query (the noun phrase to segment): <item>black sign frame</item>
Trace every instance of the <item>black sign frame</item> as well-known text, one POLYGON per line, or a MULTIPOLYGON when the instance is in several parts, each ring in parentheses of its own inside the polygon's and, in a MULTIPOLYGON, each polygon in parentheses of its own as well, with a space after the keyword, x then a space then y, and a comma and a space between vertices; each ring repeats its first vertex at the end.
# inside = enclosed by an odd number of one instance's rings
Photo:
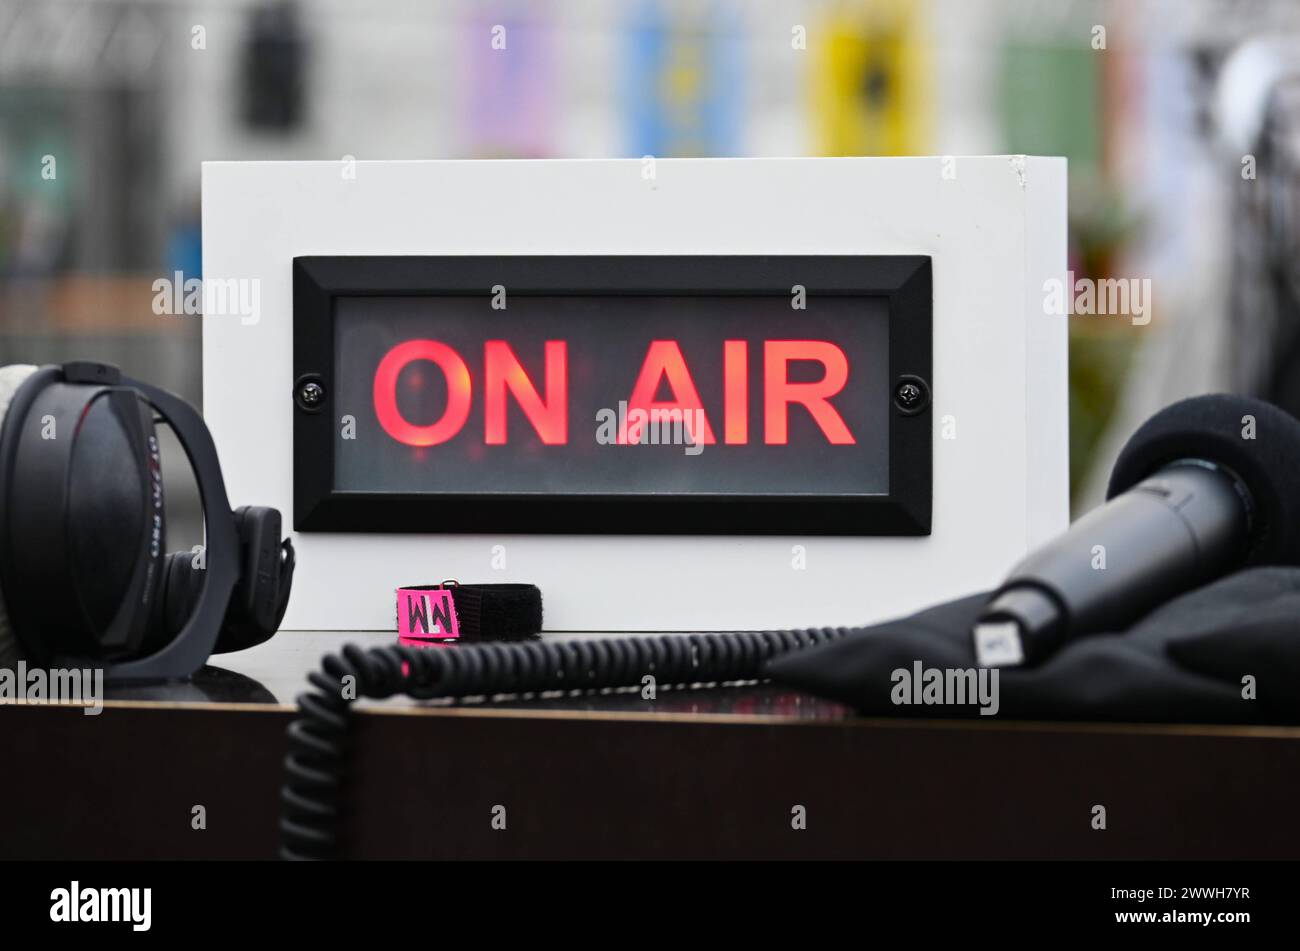
POLYGON ((299 256, 293 259, 293 439, 294 529, 302 532, 802 535, 913 536, 930 534, 932 502, 932 278, 930 257, 917 255, 636 255, 299 256), (375 493, 336 490, 333 459, 341 429, 333 405, 335 302, 341 296, 490 296, 495 285, 507 287, 509 295, 691 295, 790 296, 796 284, 810 296, 877 296, 887 298, 889 319, 889 492, 870 495, 637 494, 375 493))

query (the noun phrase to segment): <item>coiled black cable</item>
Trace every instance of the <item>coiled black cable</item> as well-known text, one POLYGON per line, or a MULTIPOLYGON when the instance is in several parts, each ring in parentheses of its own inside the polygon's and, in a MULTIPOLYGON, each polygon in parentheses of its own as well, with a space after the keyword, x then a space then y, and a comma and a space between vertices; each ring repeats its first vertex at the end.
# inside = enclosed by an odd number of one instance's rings
POLYGON ((286 782, 282 789, 281 858, 293 860, 333 858, 339 853, 351 703, 358 698, 384 699, 400 693, 419 699, 587 690, 637 686, 648 673, 661 687, 758 680, 767 661, 778 654, 838 639, 854 629, 840 628, 645 636, 518 643, 489 642, 439 650, 393 646, 366 649, 352 644, 323 659, 321 667, 307 678, 314 689, 298 697, 299 714, 288 728, 289 752, 285 760, 286 782))

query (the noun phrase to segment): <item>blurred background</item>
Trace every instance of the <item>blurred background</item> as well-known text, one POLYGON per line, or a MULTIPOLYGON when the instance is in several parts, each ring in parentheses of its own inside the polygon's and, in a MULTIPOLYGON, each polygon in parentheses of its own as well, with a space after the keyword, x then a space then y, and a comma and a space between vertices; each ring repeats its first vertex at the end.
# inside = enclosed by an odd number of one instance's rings
POLYGON ((1023 153, 1067 156, 1070 163, 1070 264, 1076 278, 1151 280, 1149 317, 1071 316, 1071 486, 1076 511, 1098 502, 1117 447, 1144 416, 1178 397, 1220 388, 1269 397, 1300 414, 1300 5, 1294 0, 874 0, 787 2, 772 0, 297 0, 0 0, 0 363, 100 358, 201 401, 200 333, 195 317, 155 315, 153 281, 201 275, 199 162, 211 159, 263 159, 869 155, 1023 153), (507 50, 492 49, 497 25, 507 50))

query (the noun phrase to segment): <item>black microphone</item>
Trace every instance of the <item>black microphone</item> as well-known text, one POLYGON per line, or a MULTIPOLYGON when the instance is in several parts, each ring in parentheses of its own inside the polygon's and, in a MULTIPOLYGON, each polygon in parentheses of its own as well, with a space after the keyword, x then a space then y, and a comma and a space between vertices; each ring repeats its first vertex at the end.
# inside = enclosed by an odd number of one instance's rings
POLYGON ((1242 397, 1215 394, 1181 401, 1156 414, 1133 435, 1118 457, 1109 485, 1107 503, 1075 522, 1070 529, 1020 562, 989 602, 973 629, 974 650, 980 667, 1036 665, 1072 638, 1122 629, 1168 599, 1250 564, 1300 564, 1300 422, 1270 403, 1242 397))

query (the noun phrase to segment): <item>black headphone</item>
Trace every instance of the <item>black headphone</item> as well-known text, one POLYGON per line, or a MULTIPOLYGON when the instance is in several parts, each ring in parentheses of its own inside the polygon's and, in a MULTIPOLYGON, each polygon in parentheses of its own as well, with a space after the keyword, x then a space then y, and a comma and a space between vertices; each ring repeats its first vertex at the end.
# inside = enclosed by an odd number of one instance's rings
POLYGON ((123 376, 116 367, 77 361, 59 366, 0 366, 0 667, 20 658, 45 667, 103 666, 107 680, 182 679, 197 671, 211 654, 241 649, 267 640, 278 628, 288 602, 294 566, 293 545, 281 536, 281 514, 273 508, 245 507, 231 512, 212 438, 197 411, 172 393, 123 376), (170 425, 189 459, 201 496, 205 530, 203 549, 165 554, 164 493, 156 422, 170 425))

